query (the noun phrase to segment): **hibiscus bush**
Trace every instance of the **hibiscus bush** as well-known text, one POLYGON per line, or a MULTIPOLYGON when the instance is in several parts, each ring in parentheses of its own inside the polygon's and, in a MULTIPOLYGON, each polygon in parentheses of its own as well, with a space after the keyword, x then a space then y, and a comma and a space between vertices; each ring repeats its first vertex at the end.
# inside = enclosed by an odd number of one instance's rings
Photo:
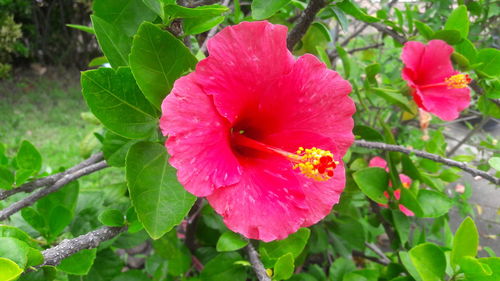
POLYGON ((23 141, 14 153, 0 145, 0 247, 0 280, 223 280, 365 281, 500 280, 500 259, 490 247, 480 247, 480 236, 469 200, 477 185, 499 185, 500 149, 497 140, 488 135, 473 136, 500 116, 500 52, 498 48, 498 18, 500 13, 496 1, 389 1, 369 2, 313 0, 193 1, 153 0, 93 0, 91 26, 71 25, 76 31, 94 34, 102 51, 81 74, 82 93, 89 109, 81 116, 95 127, 80 144, 86 159, 76 166, 46 167, 43 157, 29 141, 23 141), (84 176, 95 173, 112 181, 101 186, 90 184, 84 176), (470 130, 466 135, 450 135, 445 129, 458 124, 470 130), (463 221, 456 230, 449 225, 452 217, 463 221))

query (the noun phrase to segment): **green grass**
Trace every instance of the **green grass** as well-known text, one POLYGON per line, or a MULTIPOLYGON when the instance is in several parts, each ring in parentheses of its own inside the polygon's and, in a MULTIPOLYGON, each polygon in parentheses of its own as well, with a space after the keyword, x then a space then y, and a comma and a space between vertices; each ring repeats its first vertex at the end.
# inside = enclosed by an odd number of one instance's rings
MULTIPOLYGON (((83 99, 79 82, 79 74, 75 72, 71 78, 50 78, 28 77, 7 81, 0 81, 0 143, 5 143, 9 156, 14 156, 21 141, 27 140, 37 147, 43 158, 43 164, 42 171, 50 172, 63 167, 68 168, 80 162, 84 159, 80 148, 82 140, 89 134, 98 127, 94 124, 89 123, 81 118, 81 112, 87 112, 88 108, 83 99)), ((123 181, 123 178, 116 178, 122 171, 108 169, 87 177, 84 182, 92 182, 99 185, 108 182, 112 179, 123 181)))

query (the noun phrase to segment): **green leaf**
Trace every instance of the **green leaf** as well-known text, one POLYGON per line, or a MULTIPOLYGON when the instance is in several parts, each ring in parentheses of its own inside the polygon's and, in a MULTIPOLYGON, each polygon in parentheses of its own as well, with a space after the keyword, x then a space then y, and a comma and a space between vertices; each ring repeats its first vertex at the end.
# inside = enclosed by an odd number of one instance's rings
POLYGON ((411 227, 411 224, 409 218, 399 210, 392 210, 392 215, 394 223, 394 226, 399 237, 401 244, 404 245, 408 240, 411 227))
POLYGON ((477 105, 479 109, 484 115, 491 116, 495 118, 500 118, 500 106, 493 102, 488 98, 484 96, 480 96, 477 105))
POLYGON ((348 0, 345 0, 335 5, 338 7, 342 9, 345 13, 350 15, 357 19, 365 22, 369 22, 371 23, 380 21, 381 20, 375 17, 371 16, 367 14, 362 10, 352 1, 348 0))
POLYGON ((453 246, 451 254, 451 262, 452 266, 457 265, 462 257, 468 256, 475 257, 477 254, 477 250, 479 243, 479 237, 478 232, 473 220, 468 216, 461 224, 457 230, 454 237, 453 242, 453 246))
POLYGON ((122 0, 118 1, 114 0, 94 0, 92 8, 94 12, 94 15, 102 19, 115 27, 129 37, 135 34, 136 30, 143 21, 152 21, 156 16, 156 14, 148 8, 142 0, 122 0))
POLYGON ((251 4, 252 18, 256 19, 257 20, 262 20, 270 17, 283 7, 287 5, 290 1, 291 0, 254 0, 251 4))
POLYGON ((380 64, 376 63, 369 65, 365 68, 366 78, 367 81, 372 84, 377 84, 377 81, 375 77, 381 71, 381 67, 380 64))
POLYGON ((125 221, 124 217, 121 211, 114 209, 107 209, 101 213, 98 218, 98 219, 103 225, 115 227, 119 227, 124 225, 125 221))
POLYGON ((174 82, 184 74, 195 67, 197 60, 185 46, 182 42, 168 32, 162 30, 158 27, 151 23, 145 22, 139 27, 138 33, 134 37, 130 58, 130 66, 137 84, 146 98, 159 109, 163 100, 172 88, 174 82))
POLYGON ((38 172, 41 168, 42 164, 42 157, 36 148, 28 141, 24 140, 22 142, 15 159, 17 166, 20 169, 31 171, 33 174, 38 172))
POLYGON ((338 44, 337 43, 336 49, 339 56, 341 58, 344 70, 344 76, 347 80, 349 78, 350 74, 350 60, 347 52, 338 44))
POLYGON ((475 69, 489 76, 494 77, 500 75, 500 50, 492 48, 486 48, 480 50, 477 56, 477 62, 482 64, 475 69))
POLYGON ((364 125, 356 125, 353 130, 354 135, 361 138, 362 139, 370 141, 383 141, 383 137, 379 132, 372 128, 364 125))
POLYGON ((422 281, 422 279, 419 274, 417 270, 413 264, 410 257, 409 253, 404 251, 401 251, 400 250, 399 255, 401 262, 404 266, 410 275, 417 281, 422 281))
POLYGON ((183 20, 183 27, 185 34, 192 35, 193 35, 205 32, 220 24, 224 21, 225 17, 226 16, 206 16, 208 17, 187 18, 183 20))
POLYGON ((95 15, 92 15, 91 18, 94 28, 98 42, 104 54, 107 58, 112 67, 117 68, 120 66, 128 66, 128 55, 130 51, 132 44, 132 38, 128 36, 123 32, 116 27, 95 15))
POLYGON ((448 212, 452 206, 452 202, 446 195, 441 192, 439 192, 428 190, 420 190, 418 194, 417 199, 419 202, 420 206, 424 206, 422 207, 423 212, 422 217, 438 217, 448 213, 448 212))
POLYGON ((97 253, 97 255, 93 265, 87 275, 83 276, 79 276, 75 279, 69 279, 72 281, 107 281, 112 279, 116 276, 119 275, 124 266, 122 261, 119 256, 115 254, 111 248, 105 248, 97 253))
POLYGON ((150 281, 151 279, 144 273, 140 270, 128 270, 130 271, 123 272, 118 276, 117 276, 110 281, 150 281))
POLYGON ((414 21, 416 27, 418 31, 424 38, 428 40, 432 39, 434 32, 428 25, 422 22, 418 21, 414 21))
POLYGON ((409 100, 401 94, 392 92, 392 90, 379 88, 371 88, 370 91, 371 92, 382 98, 391 104, 394 104, 407 111, 407 112, 414 113, 414 109, 411 108, 409 100))
POLYGON ((488 161, 488 162, 492 168, 493 168, 498 171, 500 171, 500 157, 491 157, 488 161))
POLYGON ((455 45, 454 47, 455 51, 459 53, 468 59, 469 63, 475 63, 477 55, 477 51, 475 47, 470 40, 466 39, 465 39, 460 42, 460 43, 455 45))
POLYGON ((222 234, 217 242, 216 247, 217 251, 221 252, 230 251, 234 251, 242 248, 248 245, 248 240, 245 239, 238 234, 235 233, 231 231, 228 231, 222 234))
POLYGON ((439 247, 434 244, 430 243, 424 243, 412 248, 409 252, 410 257, 412 262, 423 281, 439 281, 443 280, 446 268, 446 258, 443 252, 439 247))
POLYGON ((8 169, 1 166, 0 167, 0 189, 4 189, 9 190, 13 188, 14 186, 15 178, 13 173, 8 169))
POLYGON ((88 26, 76 24, 66 24, 66 26, 82 31, 86 32, 90 34, 95 34, 95 32, 93 28, 88 26))
POLYGON ((188 271, 191 266, 191 257, 189 249, 177 238, 177 233, 174 229, 159 239, 152 242, 155 252, 161 256, 164 259, 168 260, 168 271, 169 275, 178 276, 183 274, 188 271))
POLYGON ((444 41, 451 45, 453 45, 459 43, 462 39, 461 34, 459 31, 455 30, 438 30, 440 31, 436 31, 432 36, 431 39, 439 39, 444 41))
POLYGON ((267 243, 260 243, 259 247, 259 251, 264 250, 271 259, 277 259, 284 255, 288 253, 292 253, 293 257, 296 258, 301 254, 305 247, 309 238, 310 234, 310 230, 306 228, 300 228, 296 233, 289 235, 286 239, 280 240, 275 241, 267 243))
POLYGON ((26 232, 13 226, 4 225, 0 225, 0 237, 8 237, 15 238, 22 241, 26 243, 30 246, 35 248, 37 244, 33 240, 26 232))
POLYGON ((343 277, 350 272, 354 271, 356 268, 356 266, 352 260, 342 257, 338 257, 340 258, 335 259, 333 263, 331 265, 329 269, 329 276, 331 281, 343 281, 343 277))
POLYGON ((388 200, 384 195, 384 191, 386 191, 389 185, 389 178, 387 173, 384 169, 377 167, 370 167, 358 171, 353 174, 353 178, 357 185, 363 192, 367 196, 374 201, 383 204, 387 204, 388 200))
POLYGON ((468 33, 469 31, 469 20, 466 6, 462 5, 459 6, 459 7, 454 10, 453 11, 448 18, 445 24, 445 30, 455 30, 459 31, 462 38, 467 38, 468 33))
POLYGON ((155 133, 158 127, 158 119, 159 115, 157 111, 142 94, 135 81, 129 68, 120 68, 116 71, 108 68, 98 68, 100 69, 87 71, 82 73, 82 89, 83 95, 91 111, 102 123, 106 127, 115 133, 124 137, 134 139, 145 138, 155 133))
POLYGON ((140 140, 132 140, 125 138, 110 131, 107 131, 105 135, 102 148, 106 161, 110 166, 121 167, 125 167, 125 162, 126 156, 131 146, 140 140))
POLYGON ((423 216, 424 212, 422 207, 417 199, 411 190, 404 188, 401 189, 401 196, 399 202, 399 203, 403 205, 415 213, 416 216, 421 217, 423 216))
POLYGON ((107 58, 105 56, 101 56, 93 59, 89 62, 88 67, 96 67, 101 66, 107 63, 109 63, 107 58))
POLYGON ((351 217, 347 216, 343 216, 334 218, 332 226, 329 229, 347 243, 347 248, 353 248, 364 252, 365 246, 365 231, 363 225, 357 220, 351 217))
POLYGON ((156 143, 146 142, 140 142, 131 147, 127 156, 126 163, 126 174, 130 195, 138 217, 148 233, 154 239, 158 239, 182 221, 189 211, 196 199, 196 197, 187 192, 178 182, 176 178, 176 171, 168 163, 168 156, 164 146, 156 143))
POLYGON ((23 218, 27 223, 44 236, 46 236, 48 231, 48 227, 45 218, 38 213, 35 209, 31 208, 26 208, 22 209, 21 214, 23 218))
POLYGON ((78 275, 87 275, 93 264, 96 257, 97 249, 84 249, 62 260, 60 264, 56 268, 69 274, 78 275))
POLYGON ((73 213, 65 207, 61 206, 55 206, 51 211, 48 217, 48 221, 49 233, 51 239, 55 238, 60 234, 62 233, 66 226, 68 226, 71 222, 73 217, 73 213))
POLYGON ((169 16, 171 19, 180 18, 189 18, 211 16, 219 16, 224 13, 230 10, 225 6, 216 4, 212 5, 208 5, 200 6, 193 8, 187 8, 179 5, 173 4, 169 4, 164 6, 164 14, 169 16))
POLYGON ((7 258, 11 260, 16 263, 19 267, 23 268, 27 265, 28 261, 28 255, 30 247, 24 242, 15 238, 7 237, 0 237, 0 257, 7 258))
POLYGON ((16 280, 20 276, 23 271, 17 264, 9 259, 0 257, 0 280, 5 281, 12 281, 16 280))
POLYGON ((274 270, 273 277, 274 280, 286 280, 292 277, 294 270, 295 266, 294 265, 294 259, 293 254, 289 253, 279 257, 274 266, 274 270))
POLYGON ((492 257, 488 258, 481 258, 477 260, 481 263, 481 266, 487 270, 485 267, 488 266, 491 270, 492 271, 491 275, 486 276, 482 275, 476 275, 468 274, 468 276, 466 272, 467 280, 468 281, 496 281, 500 280, 500 258, 495 257, 492 257))
POLYGON ((164 17, 162 6, 160 1, 156 0, 143 0, 143 3, 152 11, 163 19, 164 17))
POLYGON ((241 260, 241 256, 235 252, 231 252, 229 253, 223 253, 218 255, 207 263, 203 269, 200 275, 200 279, 204 281, 219 281, 224 280, 241 281, 245 281, 247 276, 245 267, 236 263, 241 260))
POLYGON ((489 265, 482 263, 477 259, 473 257, 469 256, 465 256, 459 259, 460 270, 464 272, 467 277, 471 278, 476 277, 476 278, 481 277, 491 276, 493 272, 489 265))

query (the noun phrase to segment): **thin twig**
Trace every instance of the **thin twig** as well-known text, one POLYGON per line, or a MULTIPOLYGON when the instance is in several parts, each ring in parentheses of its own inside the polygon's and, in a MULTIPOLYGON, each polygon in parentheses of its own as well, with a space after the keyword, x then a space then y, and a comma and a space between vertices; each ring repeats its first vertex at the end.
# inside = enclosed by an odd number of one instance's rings
POLYGON ((97 248, 101 242, 109 240, 115 237, 128 228, 126 227, 103 227, 83 235, 77 237, 72 239, 67 239, 63 240, 60 244, 56 246, 43 251, 42 254, 44 257, 44 263, 37 267, 48 266, 46 265, 54 266, 58 265, 62 260, 82 250, 86 249, 90 249, 97 248))
POLYGON ((378 149, 386 151, 392 151, 399 152, 407 154, 413 154, 419 157, 429 159, 450 166, 459 168, 468 173, 474 176, 479 176, 495 184, 500 184, 500 178, 491 175, 484 171, 479 170, 468 166, 466 163, 457 161, 450 159, 434 154, 423 151, 405 148, 405 147, 397 145, 393 145, 377 142, 371 142, 363 140, 356 140, 355 145, 362 147, 373 149, 378 149))
POLYGON ((271 281, 271 280, 267 274, 266 270, 260 259, 258 254, 250 241, 246 248, 247 253, 249 257, 252 267, 256 274, 259 281, 271 281))
POLYGON ((361 257, 368 260, 378 263, 382 265, 386 265, 390 264, 381 259, 375 257, 369 256, 360 251, 353 250, 352 255, 357 257, 361 257))
POLYGON ((491 119, 488 117, 486 118, 484 118, 474 129, 470 130, 468 134, 461 140, 452 148, 450 150, 447 154, 448 157, 452 156, 455 152, 477 132, 482 129, 482 127, 491 119))
POLYGON ((384 262, 385 265, 387 265, 391 263, 391 261, 383 252, 379 247, 374 244, 369 243, 365 242, 365 246, 372 250, 374 252, 380 257, 382 262, 384 262))
POLYGON ((63 177, 67 174, 73 173, 76 171, 96 163, 103 159, 103 153, 98 153, 93 155, 87 159, 76 165, 63 172, 55 174, 26 183, 16 188, 0 192, 0 200, 5 199, 17 193, 24 192, 29 193, 41 187, 51 185, 55 183, 55 182, 63 177))
POLYGON ((407 39, 403 36, 399 34, 395 31, 386 27, 386 26, 376 22, 371 22, 373 23, 366 23, 368 24, 381 32, 386 34, 392 37, 398 42, 401 44, 402 44, 406 43, 407 39))
MULTIPOLYGON (((200 52, 205 53, 203 54, 207 55, 206 53, 208 40, 213 37, 216 33, 218 29, 219 25, 217 25, 211 29, 208 33, 201 47, 200 48, 200 52)), ((221 5, 228 6, 230 2, 230 0, 224 0, 223 4, 221 5)))
POLYGON ((287 39, 287 45, 288 49, 292 51, 294 47, 301 39, 305 34, 312 23, 316 15, 322 8, 326 6, 328 1, 324 0, 311 0, 308 5, 299 18, 295 26, 289 33, 287 39))
POLYGON ((35 193, 31 194, 25 198, 12 204, 4 209, 0 211, 0 221, 4 220, 8 218, 13 214, 26 207, 33 205, 36 201, 45 196, 49 194, 57 191, 70 182, 75 180, 81 177, 97 171, 102 169, 108 167, 107 163, 104 160, 97 163, 83 168, 72 173, 66 174, 52 185, 46 188, 40 190, 35 193))
MULTIPOLYGON (((362 51, 370 49, 377 48, 384 45, 384 43, 379 43, 375 44, 363 47, 355 48, 348 51, 347 52, 347 53, 352 54, 356 52, 362 51)), ((330 60, 337 57, 338 55, 336 51, 331 52, 329 55, 330 60)))

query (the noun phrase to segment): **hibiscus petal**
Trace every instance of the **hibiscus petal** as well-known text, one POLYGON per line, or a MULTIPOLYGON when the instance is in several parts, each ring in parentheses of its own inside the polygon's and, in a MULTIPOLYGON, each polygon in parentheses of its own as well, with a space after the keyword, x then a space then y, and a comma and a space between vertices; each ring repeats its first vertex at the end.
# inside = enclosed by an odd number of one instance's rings
POLYGON ((461 111, 468 107, 470 102, 470 88, 449 89, 445 86, 440 86, 438 87, 433 87, 422 89, 417 89, 414 95, 418 95, 419 98, 425 110, 434 114, 443 120, 448 121, 456 119, 461 111))
POLYGON ((163 102, 162 107, 163 115, 160 121, 160 126, 164 135, 169 135, 166 146, 171 156, 169 161, 172 166, 178 169, 177 174, 179 181, 188 191, 197 196, 206 196, 212 193, 217 188, 237 183, 240 179, 242 171, 238 161, 231 148, 229 141, 230 126, 226 120, 218 114, 210 97, 205 94, 193 80, 193 75, 191 74, 177 80, 172 91, 163 102))
POLYGON ((234 185, 218 189, 211 195, 207 199, 216 212, 223 216, 224 221, 228 228, 249 238, 270 241, 278 239, 283 239, 300 228, 308 211, 305 204, 303 191, 290 163, 282 158, 268 159, 256 159, 251 163, 246 163, 243 168, 244 172, 239 183, 234 185))
POLYGON ((387 163, 383 158, 376 156, 377 157, 373 157, 369 162, 369 167, 379 167, 388 170, 387 163))
POLYGON ((444 82, 444 79, 454 74, 455 72, 451 62, 450 57, 454 50, 452 47, 442 40, 430 40, 427 45, 419 42, 413 41, 408 42, 404 45, 401 57, 405 65, 402 75, 404 79, 417 85, 421 85, 444 82))
POLYGON ((329 69, 313 55, 307 54, 298 59, 290 73, 280 79, 262 94, 259 100, 259 113, 266 116, 267 122, 274 125, 273 131, 299 130, 310 131, 331 139, 336 146, 338 155, 342 157, 353 142, 354 138, 352 131, 354 123, 352 117, 355 111, 354 101, 347 96, 351 91, 351 85, 336 72, 329 69))
POLYGON ((209 57, 199 62, 196 68, 197 81, 207 94, 213 95, 215 104, 221 115, 234 122, 248 104, 254 103, 257 95, 274 80, 278 77, 289 72, 294 62, 294 58, 286 47, 287 28, 282 25, 274 25, 266 21, 258 22, 245 22, 224 29, 208 41, 208 47, 209 57))

